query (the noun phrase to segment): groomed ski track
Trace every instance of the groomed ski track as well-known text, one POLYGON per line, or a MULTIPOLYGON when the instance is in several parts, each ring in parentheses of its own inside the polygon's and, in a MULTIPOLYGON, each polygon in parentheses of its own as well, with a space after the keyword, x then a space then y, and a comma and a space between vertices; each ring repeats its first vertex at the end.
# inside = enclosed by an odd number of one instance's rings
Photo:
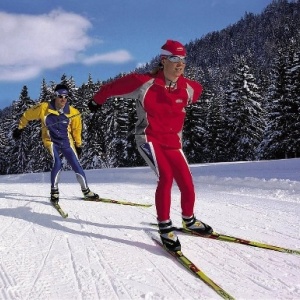
MULTIPOLYGON (((61 174, 60 195, 60 204, 70 217, 64 220, 49 203, 49 173, 13 175, 0 176, 0 299, 56 300, 119 299, 221 299, 215 292, 189 273, 150 239, 147 232, 157 232, 147 223, 156 221, 155 205, 149 208, 124 206, 115 204, 86 202, 82 200, 80 189, 73 172, 66 171, 61 174)), ((293 249, 300 249, 300 159, 263 162, 204 164, 191 166, 197 194, 196 215, 212 226, 216 231, 293 249)), ((236 299, 300 299, 300 256, 185 235, 178 233, 184 253, 208 276, 236 299)), ((157 179, 148 167, 138 168, 105 169, 86 171, 90 187, 102 197, 148 204, 153 202, 157 179)), ((173 191, 173 200, 171 214, 174 224, 180 226, 179 190, 175 187, 173 191)))

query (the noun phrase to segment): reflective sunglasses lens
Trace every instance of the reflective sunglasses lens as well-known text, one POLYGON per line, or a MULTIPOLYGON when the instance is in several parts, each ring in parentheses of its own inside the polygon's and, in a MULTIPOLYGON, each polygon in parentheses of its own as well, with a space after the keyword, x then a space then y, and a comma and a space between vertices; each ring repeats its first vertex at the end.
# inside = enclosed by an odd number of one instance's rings
POLYGON ((63 98, 67 99, 69 97, 66 95, 59 95, 58 97, 62 99, 63 98))
POLYGON ((174 56, 170 56, 169 55, 168 60, 174 63, 178 63, 178 62, 182 61, 182 63, 186 64, 186 57, 174 56))

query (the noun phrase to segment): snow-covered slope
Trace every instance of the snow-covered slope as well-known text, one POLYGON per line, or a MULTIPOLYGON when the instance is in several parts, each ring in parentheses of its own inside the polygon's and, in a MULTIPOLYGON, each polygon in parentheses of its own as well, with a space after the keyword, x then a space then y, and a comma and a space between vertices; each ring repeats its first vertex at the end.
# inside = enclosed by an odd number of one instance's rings
MULTIPOLYGON (((32 300, 57 299, 61 300, 116 299, 221 299, 217 294, 180 265, 151 240, 147 232, 157 233, 147 223, 156 221, 155 205, 150 208, 134 207, 112 204, 83 202, 74 172, 62 172, 60 188, 61 205, 69 214, 69 218, 63 220, 49 204, 49 173, 0 176, 0 299, 28 299, 32 300)), ((300 159, 278 161, 205 164, 191 166, 194 177, 197 194, 196 211, 197 217, 210 224, 216 231, 294 249, 300 249, 300 159)), ((300 299, 300 256, 179 234, 183 252, 204 272, 236 299, 300 299)), ((103 197, 153 204, 156 182, 156 178, 150 169, 146 168, 132 168, 91 170, 86 172, 91 189, 97 192, 103 197)), ((178 188, 173 188, 172 218, 175 225, 180 225, 181 215, 178 188)))

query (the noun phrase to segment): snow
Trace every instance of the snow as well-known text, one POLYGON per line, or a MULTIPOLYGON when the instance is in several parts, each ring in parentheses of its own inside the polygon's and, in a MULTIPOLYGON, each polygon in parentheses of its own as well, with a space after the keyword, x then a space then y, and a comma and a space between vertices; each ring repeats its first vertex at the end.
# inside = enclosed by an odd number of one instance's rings
MULTIPOLYGON (((147 224, 156 221, 155 205, 149 208, 100 203, 84 202, 81 197, 81 192, 73 171, 62 172, 60 188, 61 204, 70 217, 64 220, 49 204, 50 180, 49 173, 10 175, 1 176, 0 203, 1 226, 0 235, 0 299, 28 299, 32 300, 49 299, 67 300, 108 299, 221 299, 215 292, 185 269, 151 240, 148 233, 157 234, 155 229, 147 224)), ((200 164, 191 166, 197 194, 196 215, 219 232, 293 249, 300 249, 300 182, 299 177, 300 159, 231 163, 200 164)), ((300 299, 300 256, 185 235, 179 233, 183 252, 204 272, 236 299, 300 299)), ((90 187, 103 197, 152 204, 156 186, 156 177, 149 167, 91 170, 86 171, 90 187)), ((173 221, 179 227, 181 220, 178 188, 174 186, 171 212, 173 221)))

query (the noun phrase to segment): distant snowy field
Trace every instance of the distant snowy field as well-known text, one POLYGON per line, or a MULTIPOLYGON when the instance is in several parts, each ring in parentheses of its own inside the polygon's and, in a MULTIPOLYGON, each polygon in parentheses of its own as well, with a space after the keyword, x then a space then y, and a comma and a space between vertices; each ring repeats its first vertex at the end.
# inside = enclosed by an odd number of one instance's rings
MULTIPOLYGON (((72 171, 62 172, 60 188, 61 205, 69 214, 69 218, 63 220, 49 204, 50 182, 49 173, 0 176, 0 299, 56 300, 137 299, 156 300, 165 299, 221 299, 218 295, 169 256, 149 238, 148 232, 157 233, 147 223, 156 221, 155 205, 150 208, 134 207, 112 204, 83 202, 80 189, 72 171)), ((197 195, 196 216, 211 225, 215 231, 293 249, 300 249, 300 159, 272 161, 204 164, 191 165, 197 195)), ((179 234, 183 252, 204 272, 236 299, 300 299, 300 256, 179 234)), ((136 168, 104 169, 86 171, 90 187, 102 197, 153 204, 157 179, 148 167, 136 168)), ((178 189, 173 187, 172 220, 178 227, 181 222, 180 197, 178 189)))

